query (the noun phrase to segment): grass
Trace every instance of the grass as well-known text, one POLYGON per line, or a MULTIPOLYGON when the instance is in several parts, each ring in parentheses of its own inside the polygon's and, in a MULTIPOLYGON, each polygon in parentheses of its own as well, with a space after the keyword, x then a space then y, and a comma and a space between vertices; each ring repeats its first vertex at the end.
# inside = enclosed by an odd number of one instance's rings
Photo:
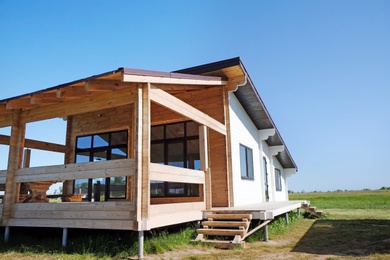
MULTIPOLYGON (((289 225, 286 224, 284 215, 274 220, 269 227, 269 242, 263 243, 263 230, 258 231, 247 239, 247 249, 218 250, 202 245, 189 243, 196 235, 194 223, 186 226, 176 226, 155 230, 146 234, 144 247, 146 255, 150 256, 165 253, 161 258, 170 259, 177 253, 184 250, 185 254, 175 259, 252 259, 257 258, 280 259, 288 258, 293 259, 309 259, 315 256, 320 256, 324 259, 334 259, 338 258, 353 259, 360 257, 364 259, 390 259, 390 190, 382 191, 358 191, 354 192, 298 193, 290 194, 290 200, 310 200, 311 204, 326 212, 328 217, 318 220, 299 218, 293 213, 289 213, 289 225)), ((125 259, 129 256, 136 256, 138 248, 137 233, 125 231, 69 230, 68 246, 65 250, 61 246, 61 229, 24 229, 11 228, 10 243, 0 242, 0 259, 125 259)))

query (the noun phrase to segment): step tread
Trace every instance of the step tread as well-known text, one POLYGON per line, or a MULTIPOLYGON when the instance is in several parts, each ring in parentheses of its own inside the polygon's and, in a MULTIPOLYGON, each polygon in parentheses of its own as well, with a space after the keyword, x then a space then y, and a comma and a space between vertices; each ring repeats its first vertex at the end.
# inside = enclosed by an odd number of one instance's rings
POLYGON ((252 214, 210 214, 206 216, 209 219, 213 219, 224 220, 222 219, 228 220, 241 219, 239 220, 246 219, 251 220, 252 218, 252 214))
POLYGON ((247 228, 249 226, 250 222, 248 221, 240 221, 242 222, 234 221, 203 221, 202 224, 202 226, 216 227, 227 227, 225 228, 235 227, 237 228, 242 226, 245 228, 247 228))
POLYGON ((226 236, 233 236, 240 235, 241 237, 244 236, 244 235, 246 231, 241 229, 197 229, 197 233, 200 234, 207 235, 226 236))

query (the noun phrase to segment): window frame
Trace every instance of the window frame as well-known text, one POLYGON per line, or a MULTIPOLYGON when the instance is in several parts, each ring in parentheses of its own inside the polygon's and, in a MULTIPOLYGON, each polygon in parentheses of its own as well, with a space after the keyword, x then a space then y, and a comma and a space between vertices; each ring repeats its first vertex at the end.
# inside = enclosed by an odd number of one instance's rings
MULTIPOLYGON (((170 165, 176 167, 193 169, 196 165, 195 160, 191 163, 189 163, 188 149, 189 147, 188 145, 189 141, 198 141, 199 145, 199 132, 195 135, 188 135, 187 124, 194 123, 198 127, 197 123, 193 121, 185 121, 179 122, 159 125, 155 125, 151 127, 151 132, 155 128, 162 127, 162 138, 158 139, 151 139, 151 146, 160 144, 163 148, 162 155, 163 153, 163 159, 161 163, 165 165, 170 165), (176 144, 182 144, 182 160, 184 160, 179 162, 182 163, 183 167, 171 165, 169 159, 169 155, 170 147, 176 144), (169 137, 166 129, 176 124, 183 124, 183 134, 177 137, 169 137), (193 165, 193 168, 190 166, 193 165)), ((169 190, 174 188, 178 183, 172 182, 150 182, 150 186, 151 192, 150 194, 151 198, 161 198, 184 197, 198 197, 200 193, 200 185, 193 184, 189 183, 183 183, 183 194, 174 194, 169 192, 169 190), (156 186, 157 191, 162 183, 163 194, 152 194, 153 186, 156 186), (194 189, 194 185, 196 185, 198 189, 194 189)), ((151 153, 151 161, 153 163, 152 159, 153 157, 151 153)), ((151 152, 154 150, 151 148, 151 152)), ((198 155, 200 156, 200 150, 198 155)))
POLYGON ((253 150, 249 147, 242 144, 239 144, 240 161, 240 165, 241 179, 246 180, 254 180, 254 167, 253 154, 253 150))
MULTIPOLYGON (((116 149, 121 149, 125 148, 125 159, 129 158, 128 143, 129 139, 129 135, 128 130, 117 130, 119 131, 102 132, 85 135, 76 136, 75 142, 75 146, 74 163, 85 163, 83 162, 77 162, 77 156, 85 152, 85 156, 89 158, 87 162, 95 162, 94 158, 94 154, 101 152, 105 152, 106 155, 105 160, 112 160, 113 150, 116 149), (107 145, 95 146, 94 140, 96 136, 101 136, 103 135, 108 135, 109 140, 107 145), (126 140, 122 143, 116 144, 112 144, 113 142, 112 136, 117 133, 126 133, 126 140), (90 143, 89 148, 78 148, 79 138, 83 138, 86 137, 90 137, 90 143)), ((120 199, 121 200, 127 198, 127 188, 125 188, 124 192, 124 196, 118 197, 111 197, 111 177, 104 178, 104 201, 120 199)), ((92 196, 92 191, 94 178, 88 178, 87 200, 91 202, 93 197, 96 199, 97 195, 92 196)), ((73 193, 75 193, 76 183, 77 180, 73 180, 73 193)), ((127 178, 124 176, 121 177, 125 177, 125 181, 124 185, 127 187, 127 178)))
POLYGON ((282 174, 280 169, 276 168, 275 169, 275 190, 278 191, 282 191, 282 174))

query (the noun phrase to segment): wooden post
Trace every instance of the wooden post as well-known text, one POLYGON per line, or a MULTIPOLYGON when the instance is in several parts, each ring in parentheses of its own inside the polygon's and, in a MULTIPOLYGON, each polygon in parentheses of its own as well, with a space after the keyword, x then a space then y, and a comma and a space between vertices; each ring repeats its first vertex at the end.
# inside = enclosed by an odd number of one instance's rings
POLYGON ((264 228, 264 241, 267 242, 268 242, 269 239, 268 234, 268 223, 264 228))
POLYGON ((205 172, 204 194, 204 197, 206 209, 210 209, 212 204, 211 203, 212 198, 211 187, 210 175, 209 166, 209 159, 208 140, 208 136, 207 127, 203 125, 199 125, 199 130, 200 162, 200 169, 205 172))
POLYGON ((23 163, 23 168, 29 168, 30 166, 31 153, 31 149, 26 149, 24 150, 23 163))
MULTIPOLYGON (((66 144, 65 142, 66 147, 66 151, 64 157, 64 164, 69 164, 74 162, 74 157, 73 150, 74 152, 74 147, 72 147, 72 142, 71 137, 72 133, 73 121, 73 116, 68 116, 67 119, 66 139, 66 144)), ((72 180, 65 180, 63 184, 63 188, 62 193, 65 194, 72 194, 73 192, 73 185, 74 181, 72 180)))
POLYGON ((151 144, 150 138, 151 132, 150 134, 151 129, 150 116, 150 97, 149 95, 151 86, 149 82, 148 84, 143 86, 142 97, 142 219, 144 220, 149 218, 150 196, 150 180, 149 175, 150 175, 149 171, 150 157, 150 142, 151 144))
POLYGON ((63 228, 62 243, 62 247, 63 247, 65 248, 67 244, 67 238, 68 230, 67 228, 63 228))
POLYGON ((144 231, 139 231, 138 234, 139 245, 138 248, 138 257, 139 259, 143 259, 144 257, 144 231))
POLYGON ((234 200, 233 185, 232 154, 231 134, 230 115, 229 92, 229 88, 228 86, 224 88, 224 93, 223 97, 224 101, 224 114, 226 129, 225 141, 226 145, 226 155, 227 163, 226 167, 227 175, 228 201, 229 207, 234 207, 234 200))
POLYGON ((4 204, 3 211, 2 226, 8 226, 8 221, 11 215, 12 205, 17 201, 18 197, 18 190, 14 178, 16 171, 22 167, 22 161, 24 144, 25 134, 25 122, 21 122, 21 110, 14 110, 12 118, 12 124, 10 141, 8 163, 6 182, 5 187, 5 191, 3 203, 4 204))

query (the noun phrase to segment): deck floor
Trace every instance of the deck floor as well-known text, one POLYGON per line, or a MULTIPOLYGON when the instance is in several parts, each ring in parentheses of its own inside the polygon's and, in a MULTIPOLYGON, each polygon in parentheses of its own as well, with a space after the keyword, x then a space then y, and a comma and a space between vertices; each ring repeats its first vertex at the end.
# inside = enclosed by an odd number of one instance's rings
POLYGON ((232 207, 215 207, 208 210, 203 211, 203 218, 207 220, 207 215, 211 214, 214 212, 227 213, 242 212, 251 213, 253 218, 254 219, 258 219, 262 220, 273 219, 277 216, 298 208, 300 208, 302 203, 307 202, 305 201, 292 200, 294 201, 278 201, 261 203, 253 204, 243 205, 232 207))

